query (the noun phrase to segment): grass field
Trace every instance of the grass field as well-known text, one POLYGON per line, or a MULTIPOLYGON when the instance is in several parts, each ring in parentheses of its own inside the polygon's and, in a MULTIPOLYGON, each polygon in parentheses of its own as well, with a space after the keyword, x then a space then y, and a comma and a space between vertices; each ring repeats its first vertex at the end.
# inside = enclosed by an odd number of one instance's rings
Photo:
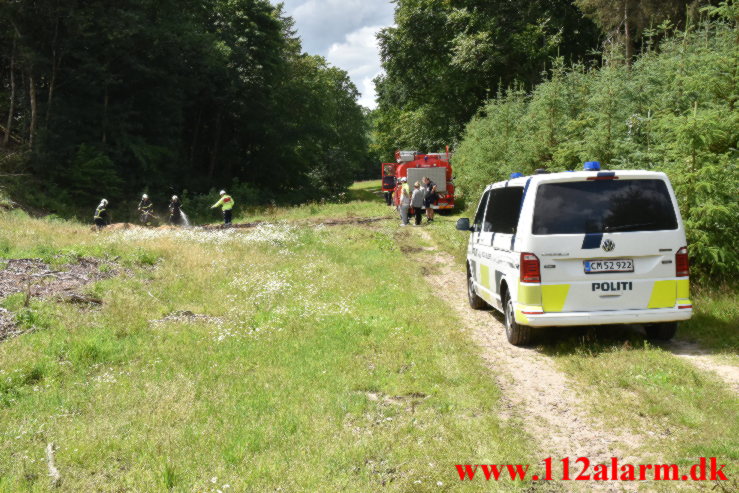
MULTIPOLYGON (((34 300, 24 309, 22 295, 9 296, 2 305, 16 313, 21 325, 39 330, 0 342, 0 491, 46 491, 49 486, 45 449, 52 441, 57 447, 55 457, 65 491, 371 491, 383 487, 391 491, 429 491, 458 481, 454 463, 502 458, 509 462, 531 461, 532 445, 524 433, 496 418, 500 394, 443 303, 432 300, 416 266, 405 261, 394 242, 395 221, 370 229, 358 226, 298 227, 280 221, 245 232, 142 230, 96 233, 78 224, 30 219, 16 212, 0 215, 0 244, 5 258, 40 257, 62 264, 80 255, 114 258, 126 272, 119 276, 90 286, 86 290, 103 299, 103 307, 90 309, 51 300, 34 300)), ((348 214, 388 211, 369 201, 325 208, 346 208, 348 214)), ((300 219, 313 215, 300 208, 275 213, 278 218, 300 219)))
POLYGON ((390 213, 391 209, 386 206, 382 200, 381 182, 377 181, 356 182, 343 197, 341 202, 333 203, 310 203, 292 207, 256 207, 236 212, 235 221, 239 222, 288 220, 293 221, 305 221, 327 219, 341 219, 365 217, 395 217, 390 213))

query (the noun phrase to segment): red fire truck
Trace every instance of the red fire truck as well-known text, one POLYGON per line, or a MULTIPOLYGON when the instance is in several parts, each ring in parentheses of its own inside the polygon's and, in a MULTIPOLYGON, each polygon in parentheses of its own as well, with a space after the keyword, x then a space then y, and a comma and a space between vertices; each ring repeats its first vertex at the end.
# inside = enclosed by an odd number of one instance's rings
POLYGON ((454 208, 454 185, 452 179, 452 167, 450 163, 450 154, 447 149, 447 153, 436 153, 422 154, 416 151, 397 151, 395 155, 397 163, 383 163, 382 168, 382 183, 384 192, 393 191, 392 202, 398 206, 400 195, 399 191, 400 185, 400 178, 406 177, 412 191, 415 181, 421 182, 423 177, 427 177, 437 185, 438 201, 432 205, 433 209, 442 210, 450 210, 454 208))

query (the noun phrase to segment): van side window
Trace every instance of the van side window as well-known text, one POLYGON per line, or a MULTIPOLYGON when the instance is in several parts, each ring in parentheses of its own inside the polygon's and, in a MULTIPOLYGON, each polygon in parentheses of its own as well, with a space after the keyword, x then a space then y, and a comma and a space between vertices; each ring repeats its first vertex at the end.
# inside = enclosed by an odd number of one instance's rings
POLYGON ((496 233, 515 234, 520 214, 523 191, 523 187, 505 187, 491 190, 487 211, 485 215, 483 231, 491 231, 496 233))
POLYGON ((482 231, 482 225, 483 219, 487 204, 490 193, 490 191, 485 192, 480 201, 478 207, 474 220, 474 231, 478 232, 482 231))

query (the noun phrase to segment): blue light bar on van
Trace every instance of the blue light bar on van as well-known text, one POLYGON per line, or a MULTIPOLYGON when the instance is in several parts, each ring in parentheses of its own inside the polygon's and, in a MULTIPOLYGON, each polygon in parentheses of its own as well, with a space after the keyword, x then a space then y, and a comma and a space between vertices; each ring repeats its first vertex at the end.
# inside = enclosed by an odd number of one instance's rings
POLYGON ((601 163, 596 161, 590 161, 584 163, 584 170, 587 171, 599 171, 601 168, 601 163))
POLYGON ((521 177, 525 176, 521 173, 519 172, 515 172, 510 174, 510 179, 513 179, 521 177))

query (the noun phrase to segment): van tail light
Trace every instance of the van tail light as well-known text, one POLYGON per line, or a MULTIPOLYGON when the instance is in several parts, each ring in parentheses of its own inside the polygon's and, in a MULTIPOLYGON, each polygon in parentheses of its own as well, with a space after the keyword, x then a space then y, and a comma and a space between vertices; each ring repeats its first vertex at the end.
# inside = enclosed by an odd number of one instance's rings
POLYGON ((689 265, 688 250, 686 246, 684 246, 677 251, 675 255, 676 273, 676 277, 685 277, 689 276, 689 265))
POLYGON ((540 269, 540 263, 538 258, 533 253, 521 253, 520 262, 520 281, 528 283, 537 283, 541 282, 540 269))

